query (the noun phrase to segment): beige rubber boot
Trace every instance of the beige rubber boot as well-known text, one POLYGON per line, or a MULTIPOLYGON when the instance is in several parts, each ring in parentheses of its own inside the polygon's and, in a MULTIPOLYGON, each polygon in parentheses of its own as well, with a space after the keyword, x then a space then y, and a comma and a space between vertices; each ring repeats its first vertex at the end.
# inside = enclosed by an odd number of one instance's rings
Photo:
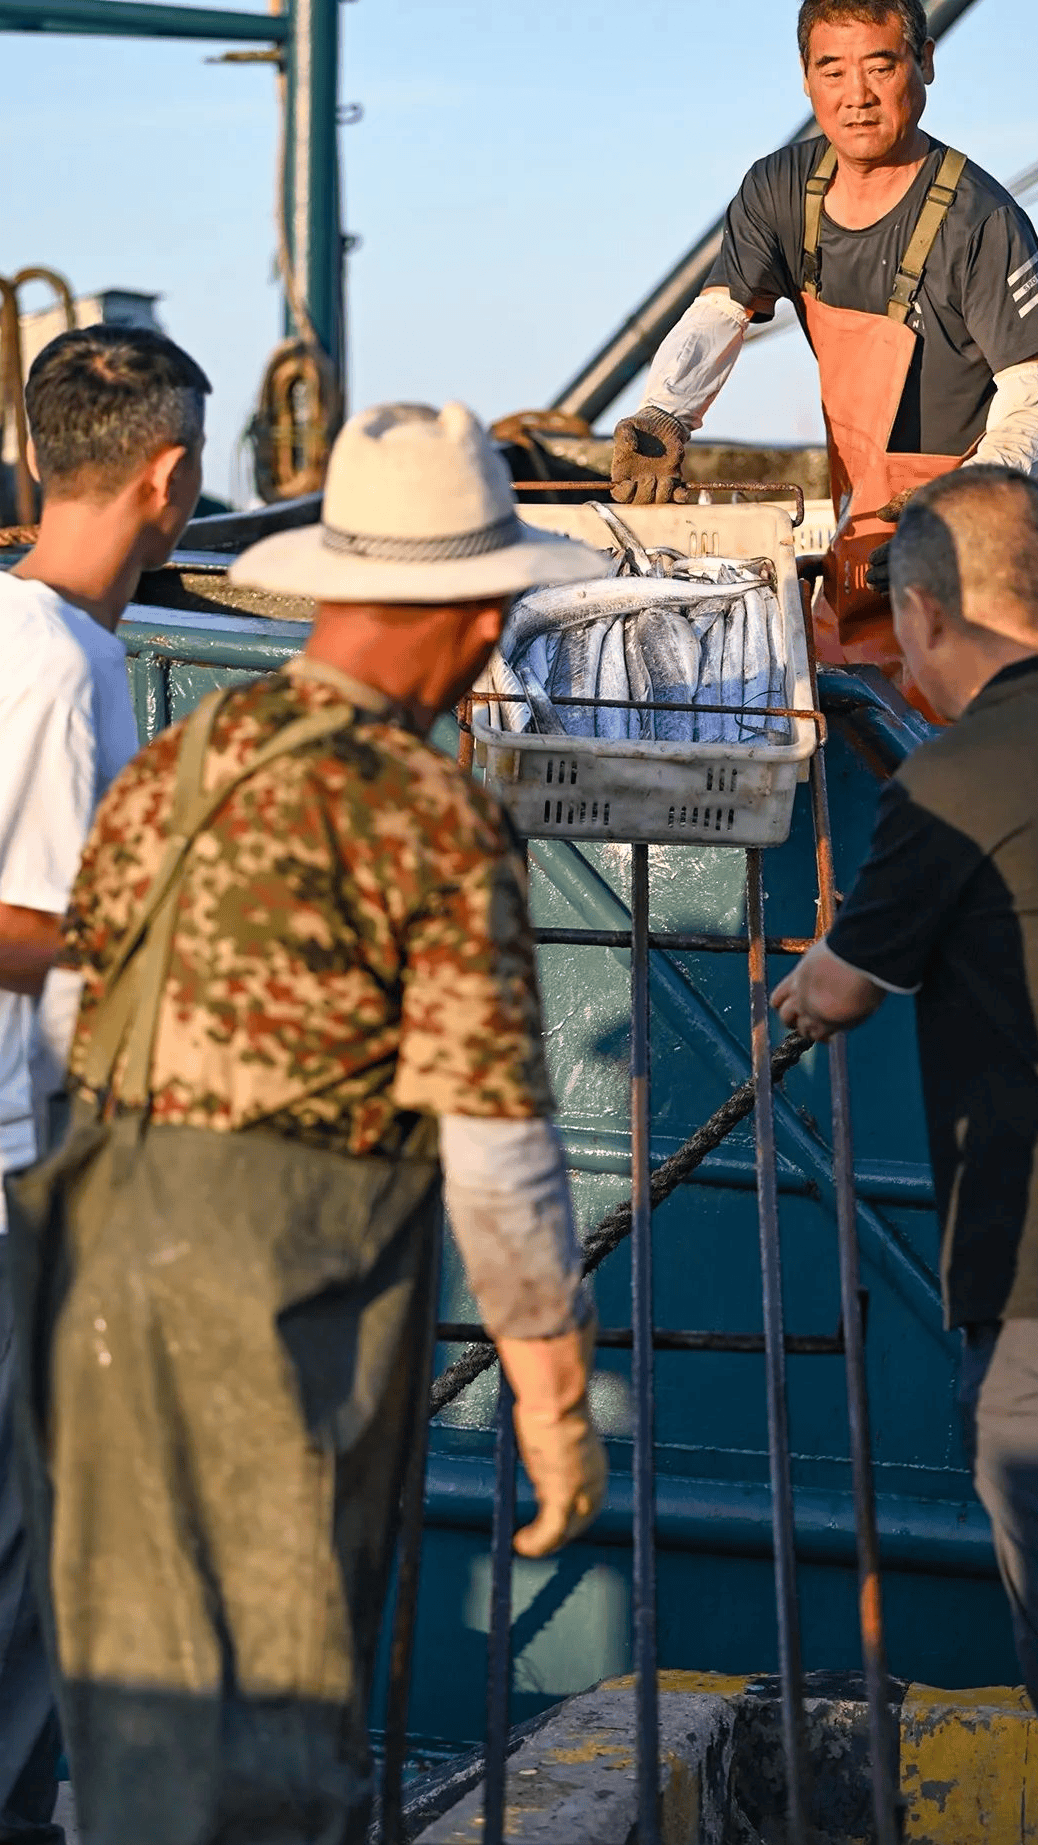
POLYGON ((514 1420, 519 1449, 538 1500, 536 1519, 516 1534, 513 1548, 523 1557, 545 1557, 585 1531, 601 1508, 609 1472, 604 1447, 591 1421, 586 1389, 593 1364, 595 1325, 594 1318, 584 1328, 549 1339, 501 1339, 496 1342, 500 1360, 516 1397, 514 1420))

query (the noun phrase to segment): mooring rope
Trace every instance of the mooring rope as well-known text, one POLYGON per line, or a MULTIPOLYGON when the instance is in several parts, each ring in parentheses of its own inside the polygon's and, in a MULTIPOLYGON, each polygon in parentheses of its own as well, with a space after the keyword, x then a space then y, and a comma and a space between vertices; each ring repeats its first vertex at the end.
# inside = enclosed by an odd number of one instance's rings
MULTIPOLYGON (((659 1206, 754 1109, 754 1086, 752 1078, 735 1090, 709 1120, 694 1132, 684 1144, 652 1173, 650 1182, 652 1205, 659 1206)), ((459 1396, 466 1387, 498 1361, 493 1345, 469 1345, 458 1359, 433 1381, 430 1400, 430 1415, 436 1415, 459 1396)), ((588 1235, 583 1244, 583 1275, 592 1274, 631 1232, 632 1202, 628 1198, 610 1209, 588 1235)), ((777 1085, 812 1046, 812 1041, 791 1032, 771 1055, 771 1079, 777 1085)))

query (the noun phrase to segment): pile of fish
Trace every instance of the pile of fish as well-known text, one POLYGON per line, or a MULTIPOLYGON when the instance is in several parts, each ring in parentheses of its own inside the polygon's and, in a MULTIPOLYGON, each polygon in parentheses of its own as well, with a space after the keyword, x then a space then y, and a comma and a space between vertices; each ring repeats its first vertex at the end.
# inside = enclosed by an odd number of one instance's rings
POLYGON ((611 508, 595 507, 613 534, 614 575, 586 583, 529 591, 513 605, 501 643, 474 691, 498 695, 487 700, 488 721, 496 729, 545 735, 677 743, 787 742, 790 735, 789 719, 762 714, 786 703, 782 620, 772 560, 690 559, 670 547, 644 548, 611 508), (650 709, 694 704, 726 709, 650 709))

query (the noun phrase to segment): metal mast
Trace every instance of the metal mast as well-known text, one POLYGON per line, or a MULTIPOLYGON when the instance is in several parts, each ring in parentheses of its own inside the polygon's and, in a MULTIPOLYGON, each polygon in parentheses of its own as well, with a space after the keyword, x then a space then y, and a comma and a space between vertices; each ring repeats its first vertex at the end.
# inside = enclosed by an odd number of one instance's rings
POLYGON ((0 0, 0 32, 9 31, 226 42, 258 48, 238 56, 282 64, 287 78, 287 196, 284 201, 289 252, 310 322, 341 383, 344 367, 343 240, 340 221, 337 120, 340 0, 287 0, 282 11, 270 14, 248 13, 229 8, 142 3, 138 0, 0 0))

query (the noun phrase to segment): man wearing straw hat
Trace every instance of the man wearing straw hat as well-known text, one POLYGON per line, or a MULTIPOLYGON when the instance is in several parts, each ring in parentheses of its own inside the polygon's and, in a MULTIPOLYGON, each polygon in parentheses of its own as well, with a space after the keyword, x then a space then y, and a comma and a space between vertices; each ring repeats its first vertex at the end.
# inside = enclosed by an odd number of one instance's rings
POLYGON ((539 1508, 515 1548, 540 1557, 585 1530, 602 1502, 606 1468, 585 1397, 594 1338, 549 1092, 522 864, 500 809, 425 737, 483 668, 516 591, 601 574, 598 554, 520 523, 503 467, 469 411, 377 406, 347 424, 331 456, 321 525, 263 540, 233 567, 235 581, 315 598, 319 610, 304 652, 277 675, 214 697, 134 760, 102 803, 73 896, 62 962, 83 974, 84 994, 70 1061, 74 1129, 59 1155, 11 1188, 15 1215, 62 1242, 54 1268, 72 1279, 36 1306, 37 1364, 49 1401, 36 1405, 55 1493, 50 1565, 67 1738, 82 1821, 94 1845, 198 1845, 238 1837, 256 1845, 339 1845, 364 1838, 371 1790, 365 1716, 405 1459, 425 1397, 439 1154, 455 1234, 485 1321, 516 1394, 516 1430, 539 1508))

